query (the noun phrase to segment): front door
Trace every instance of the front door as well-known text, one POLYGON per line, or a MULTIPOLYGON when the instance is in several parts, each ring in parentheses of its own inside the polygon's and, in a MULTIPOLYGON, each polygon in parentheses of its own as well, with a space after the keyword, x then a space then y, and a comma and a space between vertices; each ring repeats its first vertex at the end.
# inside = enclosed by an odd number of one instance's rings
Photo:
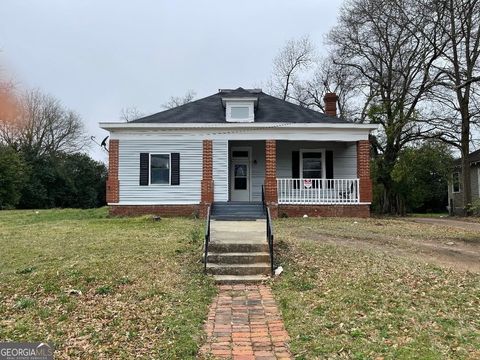
POLYGON ((231 201, 250 201, 250 150, 243 148, 240 149, 232 148, 231 157, 231 172, 230 176, 231 192, 231 201))

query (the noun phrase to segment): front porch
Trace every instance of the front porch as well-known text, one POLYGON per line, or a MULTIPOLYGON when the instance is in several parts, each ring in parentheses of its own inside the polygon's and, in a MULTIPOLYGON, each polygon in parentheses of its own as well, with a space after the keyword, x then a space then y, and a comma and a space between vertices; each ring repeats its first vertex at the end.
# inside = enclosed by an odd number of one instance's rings
MULTIPOLYGON (((273 217, 284 214, 294 216, 307 214, 314 216, 368 216, 371 199, 371 184, 369 166, 369 141, 333 141, 271 140, 230 140, 223 143, 225 150, 223 154, 228 155, 223 164, 223 168, 215 168, 214 160, 211 182, 213 192, 210 204, 216 201, 227 202, 259 202, 263 200, 272 208, 273 217), (222 180, 220 175, 226 176, 222 180)), ((212 144, 212 158, 215 159, 216 145, 212 144)))
MULTIPOLYGON (((356 142, 294 141, 276 141, 276 149, 275 153, 277 200, 277 204, 358 204, 360 200, 359 196, 360 180, 357 176, 356 142)), ((262 201, 262 191, 265 181, 266 156, 265 141, 229 141, 229 201, 262 201)))

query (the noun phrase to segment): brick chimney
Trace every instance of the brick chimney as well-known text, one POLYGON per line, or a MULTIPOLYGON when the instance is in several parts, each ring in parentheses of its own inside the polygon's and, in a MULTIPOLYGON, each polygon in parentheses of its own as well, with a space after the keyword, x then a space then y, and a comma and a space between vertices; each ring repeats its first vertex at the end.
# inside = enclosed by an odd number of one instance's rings
POLYGON ((326 93, 324 97, 325 109, 325 114, 329 116, 336 116, 336 105, 338 97, 335 93, 326 93))

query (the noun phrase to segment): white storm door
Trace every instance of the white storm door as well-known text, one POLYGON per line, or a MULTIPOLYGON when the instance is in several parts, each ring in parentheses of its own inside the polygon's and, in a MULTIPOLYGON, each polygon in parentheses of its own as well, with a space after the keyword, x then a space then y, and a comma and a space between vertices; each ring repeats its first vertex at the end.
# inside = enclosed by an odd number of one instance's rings
POLYGON ((251 188, 250 179, 250 152, 246 150, 233 150, 231 160, 231 172, 230 176, 231 192, 231 201, 250 201, 250 186, 251 188))

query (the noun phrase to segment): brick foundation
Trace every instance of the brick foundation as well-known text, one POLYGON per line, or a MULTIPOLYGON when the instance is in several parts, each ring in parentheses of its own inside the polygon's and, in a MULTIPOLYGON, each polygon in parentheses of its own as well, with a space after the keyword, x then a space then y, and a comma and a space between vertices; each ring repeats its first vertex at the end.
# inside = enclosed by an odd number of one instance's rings
POLYGON ((109 214, 112 216, 128 216, 151 215, 156 215, 165 217, 176 216, 197 216, 199 212, 199 205, 192 204, 190 205, 109 205, 109 214))
POLYGON ((106 199, 107 203, 119 203, 119 188, 118 171, 119 159, 118 161, 119 153, 119 140, 109 140, 109 158, 108 177, 106 183, 106 199))
POLYGON ((296 205, 286 205, 280 204, 278 207, 278 213, 279 217, 285 216, 292 217, 301 217, 306 214, 310 217, 353 217, 366 218, 370 217, 370 205, 296 205))

